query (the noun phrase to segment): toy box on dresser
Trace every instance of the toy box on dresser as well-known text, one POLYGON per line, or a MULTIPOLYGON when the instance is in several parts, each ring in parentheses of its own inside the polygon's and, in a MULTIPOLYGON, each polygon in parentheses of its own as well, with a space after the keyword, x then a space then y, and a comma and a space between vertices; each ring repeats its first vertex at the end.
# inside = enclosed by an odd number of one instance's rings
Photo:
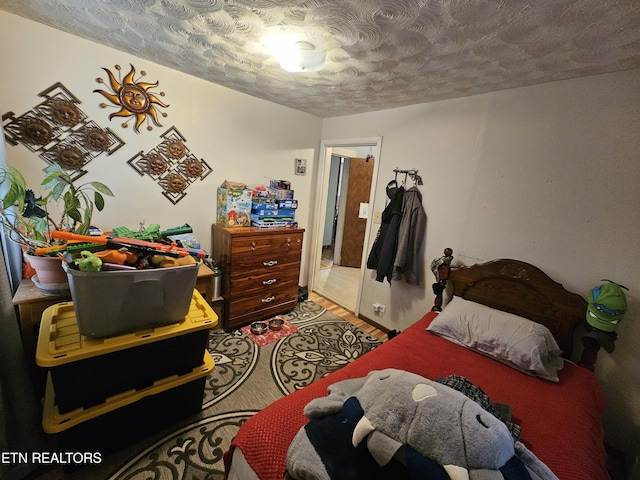
POLYGON ((252 197, 251 220, 251 225, 258 228, 279 228, 298 227, 295 218, 295 212, 298 206, 297 200, 294 199, 294 191, 290 189, 291 185, 289 181, 283 180, 271 180, 269 187, 259 187, 253 190, 252 197))
POLYGON ((252 191, 244 184, 226 181, 217 189, 217 206, 216 213, 217 223, 228 227, 237 226, 250 226, 250 220, 252 201, 252 191))

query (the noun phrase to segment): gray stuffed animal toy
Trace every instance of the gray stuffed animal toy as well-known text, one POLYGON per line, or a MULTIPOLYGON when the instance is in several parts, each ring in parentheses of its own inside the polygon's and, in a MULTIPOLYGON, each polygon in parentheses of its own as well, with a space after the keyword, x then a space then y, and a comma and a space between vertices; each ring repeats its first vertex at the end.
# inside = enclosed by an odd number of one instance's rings
POLYGON ((305 408, 305 415, 311 419, 298 433, 290 446, 287 458, 288 475, 296 479, 335 480, 353 478, 430 478, 460 480, 530 479, 555 479, 549 469, 525 449, 527 465, 517 455, 524 446, 516 445, 506 425, 465 395, 449 387, 406 371, 388 369, 371 372, 367 377, 339 382, 330 387, 328 396, 313 400, 305 408))

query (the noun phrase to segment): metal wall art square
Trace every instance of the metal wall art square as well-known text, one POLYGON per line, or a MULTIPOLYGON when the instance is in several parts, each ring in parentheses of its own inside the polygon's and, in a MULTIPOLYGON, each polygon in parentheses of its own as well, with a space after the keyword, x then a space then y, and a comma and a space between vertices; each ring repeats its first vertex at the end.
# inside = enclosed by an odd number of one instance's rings
POLYGON ((197 179, 202 180, 213 171, 205 161, 194 156, 185 145, 186 140, 175 127, 171 127, 161 135, 162 142, 148 152, 139 152, 127 162, 141 175, 148 175, 161 186, 163 195, 175 204, 186 196, 186 189, 197 179))
POLYGON ((93 121, 79 108, 80 100, 59 82, 37 94, 45 100, 17 118, 11 110, 2 116, 3 128, 7 142, 12 145, 22 144, 49 164, 55 163, 61 166, 74 180, 87 173, 86 167, 89 162, 103 153, 110 155, 123 146, 124 142, 108 128, 103 129, 93 121))

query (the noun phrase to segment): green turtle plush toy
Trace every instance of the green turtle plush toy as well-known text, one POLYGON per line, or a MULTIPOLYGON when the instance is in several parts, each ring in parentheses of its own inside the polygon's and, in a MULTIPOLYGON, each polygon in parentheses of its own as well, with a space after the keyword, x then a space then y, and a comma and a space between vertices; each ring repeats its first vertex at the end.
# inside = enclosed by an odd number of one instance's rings
POLYGON ((589 292, 586 319, 591 326, 599 330, 607 332, 612 332, 616 330, 626 311, 627 307, 626 297, 623 291, 625 287, 611 281, 606 281, 608 282, 595 287, 589 292))

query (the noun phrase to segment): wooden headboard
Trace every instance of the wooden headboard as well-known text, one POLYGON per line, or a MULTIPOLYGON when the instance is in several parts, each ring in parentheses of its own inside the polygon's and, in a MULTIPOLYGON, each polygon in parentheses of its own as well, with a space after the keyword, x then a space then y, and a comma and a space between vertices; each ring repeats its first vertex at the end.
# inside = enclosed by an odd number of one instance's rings
POLYGON ((551 332, 562 350, 564 358, 572 358, 575 328, 585 322, 587 303, 580 295, 568 291, 560 284, 554 281, 539 268, 522 261, 507 259, 499 259, 471 266, 449 267, 448 272, 440 272, 440 283, 447 282, 451 287, 451 294, 535 321, 546 326, 551 332))

